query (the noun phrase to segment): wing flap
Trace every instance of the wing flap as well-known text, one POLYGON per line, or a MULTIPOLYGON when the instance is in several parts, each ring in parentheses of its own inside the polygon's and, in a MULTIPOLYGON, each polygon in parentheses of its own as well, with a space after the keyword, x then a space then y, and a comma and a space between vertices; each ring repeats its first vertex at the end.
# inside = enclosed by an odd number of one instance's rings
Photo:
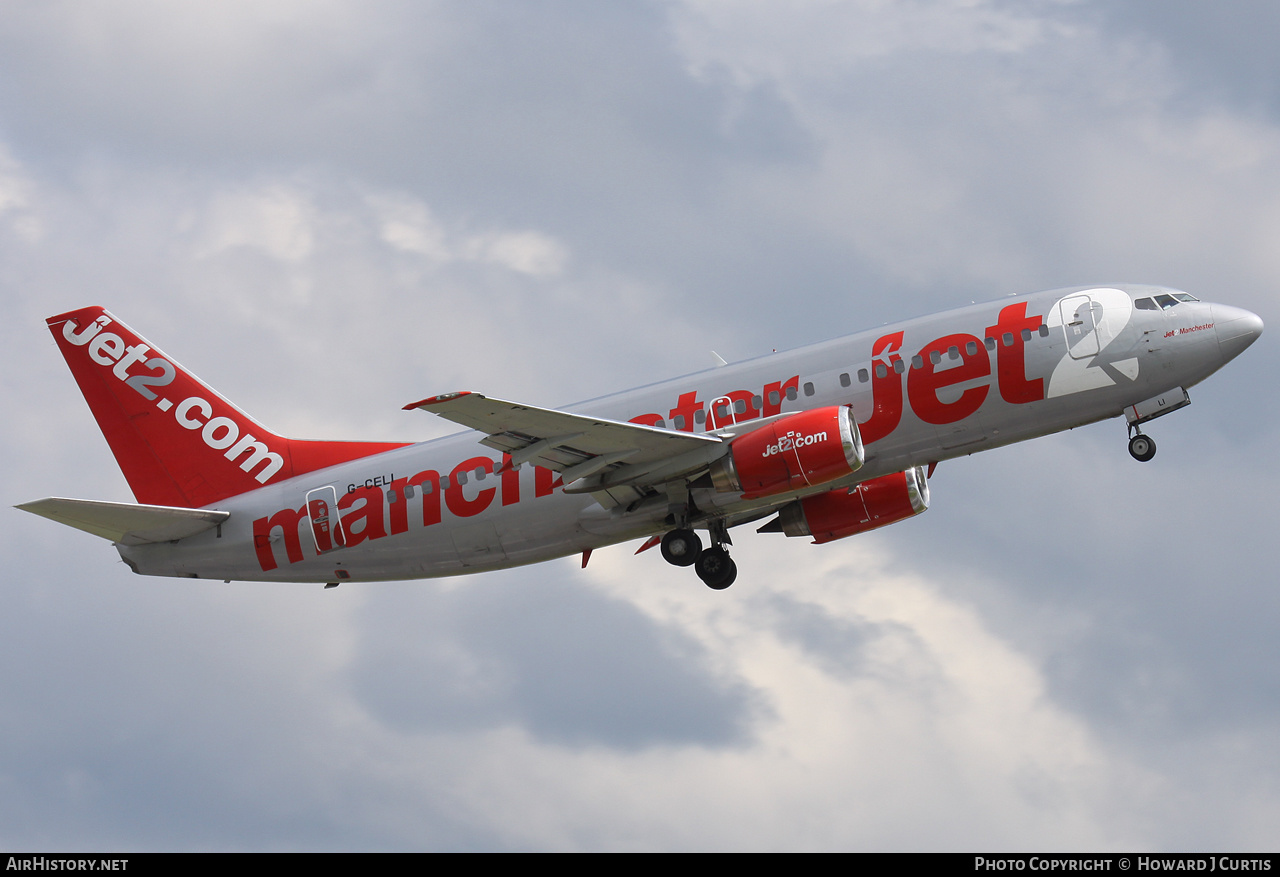
POLYGON ((194 535, 217 526, 230 517, 230 513, 223 511, 97 501, 52 497, 18 505, 17 508, 118 543, 132 545, 171 541, 194 535))

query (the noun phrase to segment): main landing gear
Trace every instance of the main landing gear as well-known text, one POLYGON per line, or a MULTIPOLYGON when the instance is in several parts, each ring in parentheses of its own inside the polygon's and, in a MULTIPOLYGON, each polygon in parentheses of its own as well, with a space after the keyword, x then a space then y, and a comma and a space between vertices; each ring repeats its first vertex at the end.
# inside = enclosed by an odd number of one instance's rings
POLYGON ((695 564, 695 570, 703 582, 709 587, 716 590, 722 590, 728 588, 736 580, 737 566, 723 546, 715 545, 702 551, 695 564))
POLYGON ((702 549, 702 543, 697 534, 691 529, 676 529, 664 534, 660 544, 660 549, 663 557, 668 563, 682 567, 696 564, 702 549))
POLYGON ((693 530, 685 528, 672 530, 665 534, 661 541, 661 552, 667 562, 679 566, 693 566, 700 579, 710 588, 720 590, 727 588, 736 580, 737 567, 722 544, 729 542, 727 534, 722 526, 712 528, 711 534, 714 545, 703 550, 701 539, 693 530))

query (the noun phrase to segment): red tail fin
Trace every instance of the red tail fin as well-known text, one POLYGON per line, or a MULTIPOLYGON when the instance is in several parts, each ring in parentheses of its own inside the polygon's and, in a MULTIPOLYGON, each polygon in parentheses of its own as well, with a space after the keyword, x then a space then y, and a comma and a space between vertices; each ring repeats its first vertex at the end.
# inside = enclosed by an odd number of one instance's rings
POLYGON ((283 438, 261 426, 99 306, 89 307, 47 318, 50 329, 139 503, 198 508, 296 475, 403 446, 399 443, 302 441, 283 438))

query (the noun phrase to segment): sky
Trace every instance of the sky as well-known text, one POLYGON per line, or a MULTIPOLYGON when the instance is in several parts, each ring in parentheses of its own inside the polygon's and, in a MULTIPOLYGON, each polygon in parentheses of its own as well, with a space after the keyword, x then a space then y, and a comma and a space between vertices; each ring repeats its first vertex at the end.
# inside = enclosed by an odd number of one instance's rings
MULTIPOLYGON (((943 0, 399 2, 73 2, 10 0, 0 5, 0 278, 5 506, 49 496, 133 500, 42 322, 47 315, 100 303, 276 432, 299 437, 420 441, 452 430, 404 403, 462 388, 553 407, 712 366, 711 349, 733 361, 1006 294, 1092 283, 1149 281, 1255 311, 1274 326, 1280 297, 1280 14, 1272 3, 943 0)), ((738 582, 722 593, 628 544, 545 564, 463 578, 337 587, 174 580, 133 576, 106 542, 12 509, 4 513, 0 701, 0 848, 36 850, 1033 850, 1274 851, 1280 822, 1280 619, 1274 526, 1280 410, 1270 403, 1280 359, 1269 335, 1191 393, 1193 405, 1149 427, 1160 454, 1145 466, 1128 457, 1124 424, 1108 422, 939 465, 927 515, 824 547, 744 528, 733 535, 738 582)))

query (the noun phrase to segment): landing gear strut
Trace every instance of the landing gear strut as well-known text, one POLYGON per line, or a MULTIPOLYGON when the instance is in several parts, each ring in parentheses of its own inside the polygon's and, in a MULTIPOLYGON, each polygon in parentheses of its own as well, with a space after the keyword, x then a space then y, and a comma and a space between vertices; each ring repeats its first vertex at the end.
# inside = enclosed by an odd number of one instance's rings
POLYGON ((1129 452, 1133 458, 1141 462, 1146 462, 1151 460, 1156 454, 1156 444, 1151 438, 1141 433, 1138 433, 1130 437, 1128 445, 1129 452))

